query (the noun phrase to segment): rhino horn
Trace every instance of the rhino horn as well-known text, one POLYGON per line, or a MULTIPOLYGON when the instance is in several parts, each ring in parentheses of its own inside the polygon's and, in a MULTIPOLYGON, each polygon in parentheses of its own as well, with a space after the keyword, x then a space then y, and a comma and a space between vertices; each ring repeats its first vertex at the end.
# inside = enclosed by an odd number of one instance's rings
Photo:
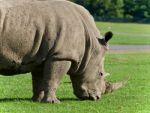
POLYGON ((110 83, 107 82, 106 84, 106 88, 105 93, 109 93, 121 88, 125 85, 127 84, 128 80, 126 80, 119 82, 110 84, 110 83))

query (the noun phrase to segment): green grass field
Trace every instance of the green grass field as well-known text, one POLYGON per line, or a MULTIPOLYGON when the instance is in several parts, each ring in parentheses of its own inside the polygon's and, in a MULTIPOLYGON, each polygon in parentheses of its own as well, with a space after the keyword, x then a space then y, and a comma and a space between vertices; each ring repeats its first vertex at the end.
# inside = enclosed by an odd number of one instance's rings
POLYGON ((103 34, 108 31, 112 31, 114 33, 114 37, 113 38, 110 42, 112 44, 133 44, 137 45, 142 44, 150 44, 150 24, 144 24, 128 23, 118 23, 102 22, 97 22, 97 26, 102 34, 103 34))
POLYGON ((53 104, 35 103, 30 100, 31 95, 32 97, 31 84, 31 75, 29 74, 13 76, 14 77, 8 77, 0 76, 0 113, 150 113, 150 76, 149 78, 150 72, 150 54, 146 53, 144 54, 107 54, 106 59, 106 63, 105 67, 107 72, 108 72, 112 74, 107 79, 112 82, 118 81, 123 79, 126 78, 130 77, 129 81, 127 85, 121 89, 115 92, 109 94, 103 95, 101 100, 97 101, 81 101, 76 98, 73 94, 72 88, 69 77, 65 76, 57 92, 57 96, 58 96, 62 103, 60 104, 53 104))

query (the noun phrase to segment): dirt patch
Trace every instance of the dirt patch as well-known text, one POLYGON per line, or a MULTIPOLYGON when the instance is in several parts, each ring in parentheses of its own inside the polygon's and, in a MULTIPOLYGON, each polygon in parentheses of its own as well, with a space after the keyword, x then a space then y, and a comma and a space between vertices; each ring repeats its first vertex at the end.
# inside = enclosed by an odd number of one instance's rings
POLYGON ((150 53, 150 45, 111 45, 110 48, 109 53, 118 53, 123 54, 126 53, 124 54, 129 53, 150 53))

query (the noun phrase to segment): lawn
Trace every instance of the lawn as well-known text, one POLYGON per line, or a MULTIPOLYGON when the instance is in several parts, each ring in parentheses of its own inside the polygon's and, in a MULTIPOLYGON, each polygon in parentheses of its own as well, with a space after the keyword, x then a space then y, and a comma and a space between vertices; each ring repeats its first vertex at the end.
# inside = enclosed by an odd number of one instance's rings
POLYGON ((108 80, 112 82, 118 81, 126 78, 130 77, 129 81, 127 85, 121 89, 115 92, 109 94, 103 95, 101 100, 95 102, 93 101, 81 101, 76 98, 73 94, 72 88, 69 77, 65 76, 57 92, 57 94, 60 99, 62 103, 60 104, 53 104, 35 103, 30 100, 31 94, 32 96, 31 87, 31 75, 29 74, 13 76, 14 77, 8 77, 0 76, 0 113, 150 113, 150 76, 149 78, 150 72, 150 54, 146 53, 144 54, 107 54, 106 59, 106 63, 105 67, 107 72, 111 73, 111 76, 107 77, 108 80))
POLYGON ((137 45, 142 44, 150 44, 150 24, 144 24, 128 23, 119 23, 103 22, 96 22, 97 26, 102 34, 103 34, 108 31, 112 31, 114 33, 114 37, 113 38, 110 42, 112 44, 133 44, 137 45))

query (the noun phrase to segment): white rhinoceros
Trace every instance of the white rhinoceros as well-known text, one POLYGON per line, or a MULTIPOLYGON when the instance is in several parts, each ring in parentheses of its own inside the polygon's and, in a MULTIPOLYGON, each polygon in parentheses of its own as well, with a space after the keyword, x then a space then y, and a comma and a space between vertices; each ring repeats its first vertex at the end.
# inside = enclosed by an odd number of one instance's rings
POLYGON ((4 0, 0 2, 0 74, 9 76, 16 74, 31 72, 32 73, 33 91, 33 95, 32 100, 42 102, 56 103, 60 101, 56 97, 55 93, 60 81, 65 74, 70 75, 72 82, 74 90, 74 94, 78 97, 82 99, 91 99, 96 100, 100 98, 102 93, 112 91, 112 90, 122 86, 121 83, 116 87, 115 84, 107 84, 105 81, 103 76, 104 72, 104 55, 107 48, 107 44, 108 40, 112 37, 112 33, 108 32, 103 39, 97 39, 100 35, 93 18, 86 9, 81 6, 71 2, 63 0, 29 0, 25 1, 21 0, 4 0))

